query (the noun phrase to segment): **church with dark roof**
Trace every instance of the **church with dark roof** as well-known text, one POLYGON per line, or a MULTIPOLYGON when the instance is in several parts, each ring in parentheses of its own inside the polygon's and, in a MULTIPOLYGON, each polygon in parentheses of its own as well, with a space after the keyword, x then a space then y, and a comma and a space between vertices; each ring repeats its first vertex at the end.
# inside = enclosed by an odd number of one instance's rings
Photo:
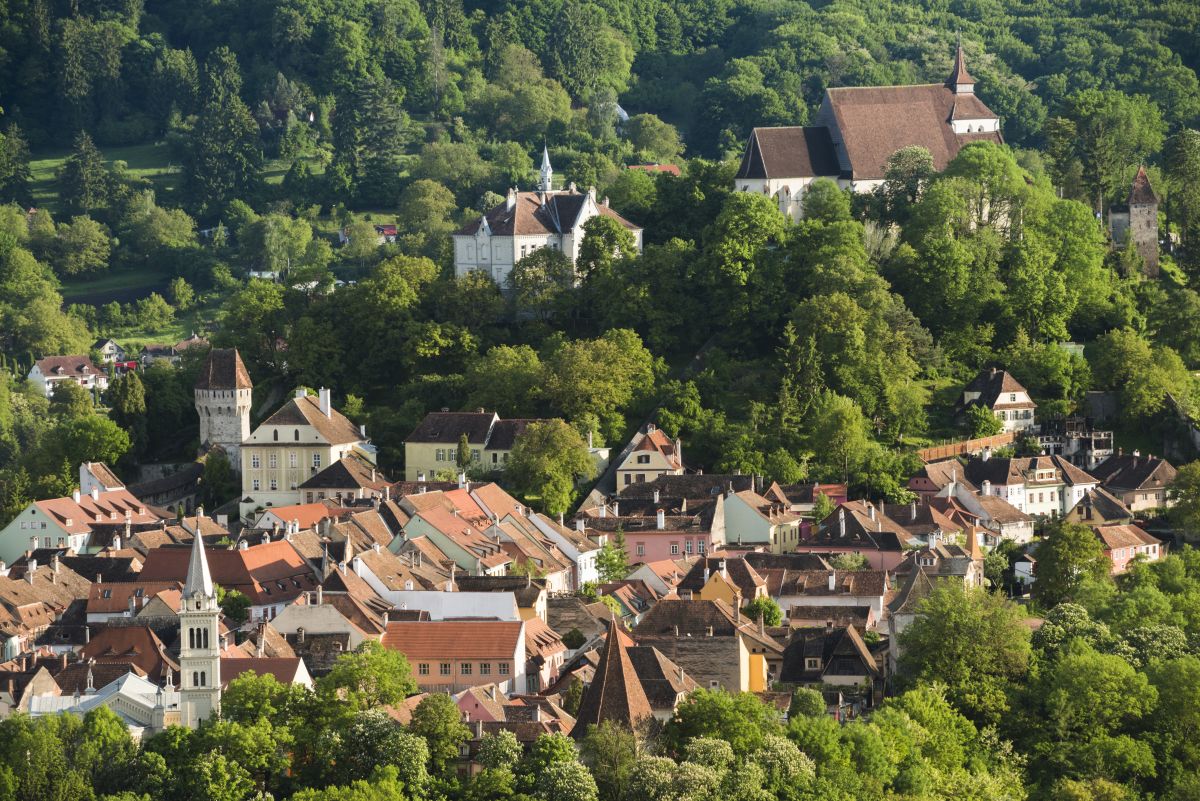
POLYGON ((965 144, 976 141, 1003 142, 999 117, 974 94, 975 80, 967 70, 963 48, 958 46, 951 74, 944 83, 885 87, 844 87, 828 89, 812 126, 755 128, 751 134, 735 179, 736 191, 758 192, 773 197, 782 212, 797 220, 803 216, 803 194, 808 184, 821 176, 855 192, 869 192, 883 182, 888 160, 898 149, 920 145, 931 153, 935 169, 943 170, 965 144))

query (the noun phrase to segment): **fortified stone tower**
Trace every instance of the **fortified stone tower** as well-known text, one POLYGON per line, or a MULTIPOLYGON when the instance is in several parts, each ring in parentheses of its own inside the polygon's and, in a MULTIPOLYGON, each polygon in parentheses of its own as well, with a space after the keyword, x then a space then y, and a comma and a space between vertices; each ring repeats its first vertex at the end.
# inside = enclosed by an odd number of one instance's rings
POLYGON ((1140 167, 1133 181, 1126 206, 1113 206, 1110 211, 1110 224, 1112 240, 1115 247, 1123 247, 1131 241, 1145 263, 1145 274, 1149 277, 1157 277, 1159 273, 1158 208, 1159 202, 1144 167, 1140 167))
POLYGON ((235 471, 240 471, 240 444, 250 436, 250 414, 253 385, 237 349, 214 349, 209 353, 194 386, 195 404, 200 423, 200 440, 202 446, 219 445, 225 450, 235 471))

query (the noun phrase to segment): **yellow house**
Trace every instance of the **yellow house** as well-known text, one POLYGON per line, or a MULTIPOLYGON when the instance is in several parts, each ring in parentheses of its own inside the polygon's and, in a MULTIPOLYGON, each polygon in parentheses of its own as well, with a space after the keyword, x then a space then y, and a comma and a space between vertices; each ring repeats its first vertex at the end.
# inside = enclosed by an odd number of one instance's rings
POLYGON ((699 593, 699 598, 703 600, 722 601, 734 609, 742 607, 742 592, 727 577, 722 571, 714 571, 708 581, 699 593))
POLYGON ((504 469, 516 440, 537 419, 515 419, 503 420, 495 413, 479 409, 474 412, 450 412, 446 410, 429 413, 405 440, 405 481, 430 480, 438 473, 459 472, 458 451, 461 440, 465 435, 470 453, 470 461, 466 468, 487 471, 499 471, 504 469))
POLYGON ((618 492, 624 487, 637 483, 650 482, 663 475, 682 475, 684 471, 681 452, 681 444, 679 440, 672 441, 666 434, 650 423, 644 432, 639 432, 635 437, 631 447, 618 467, 616 476, 618 492))
POLYGON ((355 453, 373 462, 374 450, 363 431, 331 406, 330 391, 322 388, 318 396, 308 395, 306 390, 298 390, 294 398, 256 428, 241 448, 242 501, 241 514, 244 519, 255 512, 272 507, 293 505, 301 502, 300 484, 343 457, 355 453))

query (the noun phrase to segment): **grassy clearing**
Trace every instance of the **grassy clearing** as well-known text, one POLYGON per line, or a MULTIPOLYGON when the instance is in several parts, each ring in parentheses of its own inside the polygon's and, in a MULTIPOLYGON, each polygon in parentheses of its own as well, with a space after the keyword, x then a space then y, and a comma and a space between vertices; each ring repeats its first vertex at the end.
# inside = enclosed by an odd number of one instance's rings
MULTIPOLYGON (((166 143, 149 143, 133 146, 103 148, 102 152, 109 167, 116 161, 125 161, 129 174, 150 180, 160 204, 173 205, 172 198, 179 189, 181 181, 181 165, 173 158, 166 143)), ((60 212, 57 181, 57 175, 70 153, 68 149, 41 152, 35 155, 30 164, 33 180, 33 193, 36 204, 56 215, 60 212)))
POLYGON ((60 291, 66 303, 85 303, 95 305, 102 305, 114 300, 125 303, 147 296, 152 292, 164 293, 168 282, 168 277, 156 272, 144 270, 111 270, 98 276, 74 279, 63 283, 60 291))

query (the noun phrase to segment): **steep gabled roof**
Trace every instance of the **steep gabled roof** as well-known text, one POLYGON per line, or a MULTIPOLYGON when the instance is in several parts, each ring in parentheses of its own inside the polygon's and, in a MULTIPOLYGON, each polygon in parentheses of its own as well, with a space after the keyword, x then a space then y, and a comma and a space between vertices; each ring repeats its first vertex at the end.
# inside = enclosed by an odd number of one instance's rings
POLYGON ((1140 166, 1131 186, 1130 194, 1127 201, 1129 205, 1140 204, 1157 204, 1159 200, 1151 185, 1149 178, 1144 165, 1140 166))
POLYGON ((1167 488, 1174 482, 1177 472, 1171 464, 1161 457, 1143 456, 1137 453, 1112 455, 1090 470, 1091 474, 1100 481, 1105 488, 1118 492, 1153 489, 1157 490, 1167 488))
POLYGON ((434 443, 457 444, 465 433, 470 444, 482 445, 486 443, 493 426, 499 418, 495 412, 484 412, 434 412, 427 414, 405 440, 406 443, 434 443))
POLYGON ((652 708, 628 652, 633 643, 623 631, 614 616, 609 622, 604 649, 592 681, 583 696, 576 717, 576 725, 572 736, 581 737, 586 735, 588 727, 608 720, 631 729, 653 716, 652 708))
POLYGON ((246 368, 237 349, 214 349, 210 351, 198 375, 194 388, 198 390, 226 390, 251 389, 253 385, 246 368))
MULTIPOLYGON (((495 206, 484 215, 489 229, 496 236, 550 235, 570 232, 583 211, 588 198, 587 194, 571 191, 556 191, 545 195, 545 203, 541 192, 515 192, 515 202, 510 209, 506 201, 495 206)), ((602 203, 595 203, 599 215, 613 219, 631 232, 642 229, 602 203)), ((479 229, 482 218, 478 218, 458 230, 455 235, 474 235, 479 229)))
POLYGON ((320 409, 319 397, 310 395, 299 398, 293 398, 261 424, 261 426, 312 426, 328 444, 342 444, 359 442, 365 439, 359 428, 337 410, 332 408, 328 417, 320 409))
POLYGON ((823 176, 834 177, 840 175, 840 168, 829 129, 823 126, 805 127, 796 126, 792 127, 765 127, 753 129, 738 172, 735 179, 803 178, 823 176))

